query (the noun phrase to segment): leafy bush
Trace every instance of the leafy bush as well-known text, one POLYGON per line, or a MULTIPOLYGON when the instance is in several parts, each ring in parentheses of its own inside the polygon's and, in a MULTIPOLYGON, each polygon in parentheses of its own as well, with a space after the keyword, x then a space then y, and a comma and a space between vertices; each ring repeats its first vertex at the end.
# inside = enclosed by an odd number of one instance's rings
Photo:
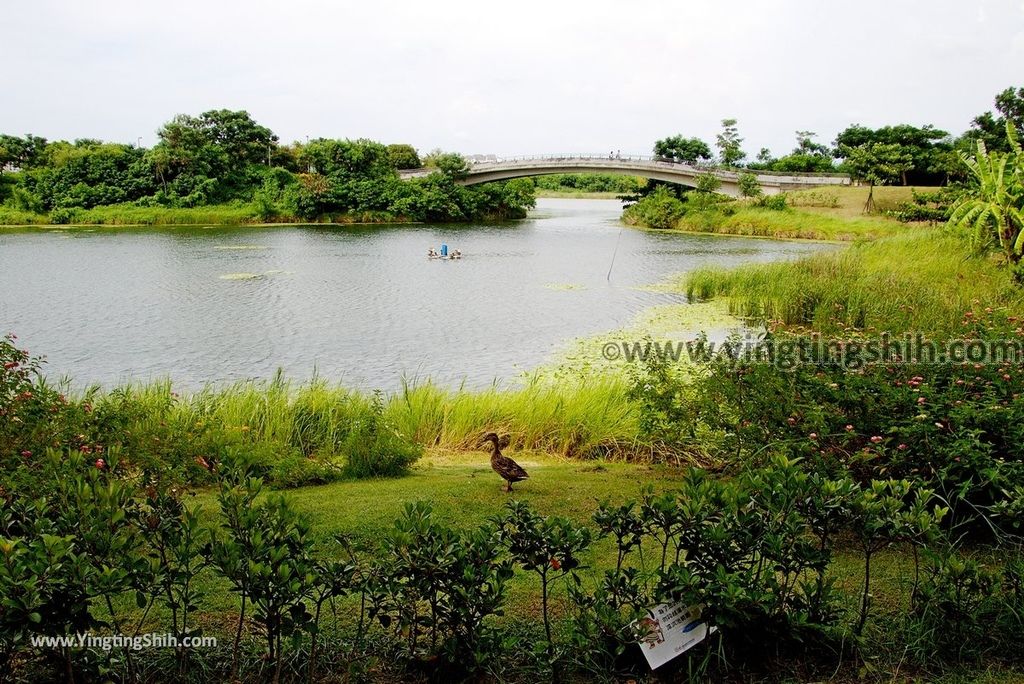
POLYGON ((379 393, 374 396, 370 410, 358 420, 349 433, 343 445, 342 450, 346 458, 344 469, 345 475, 356 478, 377 477, 392 477, 404 474, 422 455, 422 446, 410 440, 398 432, 394 426, 385 418, 383 400, 379 393))
POLYGON ((549 612, 549 593, 551 583, 560 578, 575 577, 575 572, 581 565, 579 555, 591 545, 593 535, 590 529, 577 525, 563 517, 546 517, 538 515, 523 502, 514 502, 507 503, 505 516, 499 519, 499 533, 513 560, 524 569, 537 575, 541 585, 542 612, 549 660, 555 660, 555 646, 552 636, 549 612))
POLYGON ((502 614, 505 597, 505 583, 512 575, 511 561, 501 558, 496 530, 488 525, 469 532, 459 532, 436 522, 430 504, 418 502, 408 505, 386 541, 373 589, 371 615, 377 618, 385 628, 391 628, 405 640, 408 656, 424 659, 444 654, 450 665, 458 665, 472 673, 481 669, 494 654, 499 642, 494 630, 487 622, 489 617, 502 614))
POLYGON ((686 212, 685 205, 663 186, 658 186, 653 192, 631 205, 624 211, 623 218, 627 223, 659 229, 665 229, 674 228, 676 223, 686 212))
POLYGON ((773 195, 762 195, 757 198, 755 202, 756 206, 774 211, 785 211, 788 207, 787 199, 786 195, 781 193, 773 195))

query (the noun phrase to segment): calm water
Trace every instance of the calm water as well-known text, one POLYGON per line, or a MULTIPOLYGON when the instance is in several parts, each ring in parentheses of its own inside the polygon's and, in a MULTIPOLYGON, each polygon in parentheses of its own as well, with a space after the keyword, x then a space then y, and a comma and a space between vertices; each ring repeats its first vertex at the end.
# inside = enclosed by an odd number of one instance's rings
POLYGON ((501 225, 445 226, 118 229, 89 231, 0 232, 0 331, 16 331, 24 347, 47 357, 49 376, 71 375, 76 385, 97 382, 109 386, 125 381, 169 376, 185 387, 252 377, 270 377, 280 366, 290 378, 306 379, 314 373, 358 387, 393 389, 404 375, 477 386, 512 377, 540 363, 569 338, 620 328, 644 307, 683 300, 680 296, 639 291, 635 288, 708 263, 730 264, 791 258, 821 246, 763 240, 656 234, 620 228, 618 201, 541 199, 529 220, 501 225), (425 251, 444 242, 463 251, 462 261, 427 260, 425 251), (605 278, 619 242, 610 282, 605 278))

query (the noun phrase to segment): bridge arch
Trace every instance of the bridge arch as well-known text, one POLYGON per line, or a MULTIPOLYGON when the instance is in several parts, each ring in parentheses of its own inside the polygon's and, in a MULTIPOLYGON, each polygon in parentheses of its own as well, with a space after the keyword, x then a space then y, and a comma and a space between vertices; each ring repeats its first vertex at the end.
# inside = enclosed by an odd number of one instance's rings
MULTIPOLYGON (((563 154, 505 158, 489 158, 470 162, 468 174, 457 182, 464 186, 516 178, 565 173, 595 173, 636 176, 694 187, 703 173, 712 172, 721 182, 719 192, 734 197, 740 195, 738 180, 740 172, 718 168, 679 163, 656 157, 637 155, 603 155, 563 154)), ((850 185, 850 177, 840 174, 788 174, 754 171, 764 193, 769 195, 791 190, 829 185, 850 185)), ((429 175, 431 169, 415 169, 400 172, 401 177, 406 179, 429 175)))

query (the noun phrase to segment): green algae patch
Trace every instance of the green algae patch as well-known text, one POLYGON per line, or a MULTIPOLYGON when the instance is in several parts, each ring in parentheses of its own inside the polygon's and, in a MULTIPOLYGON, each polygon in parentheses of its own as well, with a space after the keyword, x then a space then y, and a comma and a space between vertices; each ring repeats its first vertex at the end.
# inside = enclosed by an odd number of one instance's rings
POLYGON ((628 360, 624 351, 627 346, 631 349, 643 348, 649 344, 681 350, 677 364, 683 373, 690 366, 685 349, 685 343, 695 341, 704 333, 711 339, 723 339, 733 334, 752 335, 758 332, 742 319, 729 313, 728 305, 723 300, 705 302, 658 305, 642 310, 627 326, 598 335, 574 339, 563 345, 551 355, 545 363, 527 375, 532 378, 555 381, 599 375, 623 377, 636 362, 628 360))

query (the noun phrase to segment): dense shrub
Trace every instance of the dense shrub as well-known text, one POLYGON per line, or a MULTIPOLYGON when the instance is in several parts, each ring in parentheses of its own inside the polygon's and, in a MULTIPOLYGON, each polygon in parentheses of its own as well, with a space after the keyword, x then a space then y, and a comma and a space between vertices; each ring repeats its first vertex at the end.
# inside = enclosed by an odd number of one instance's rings
MULTIPOLYGON (((1018 366, 1008 362, 968 363, 887 362, 869 356, 866 336, 850 334, 831 347, 844 349, 841 357, 821 355, 828 350, 820 339, 781 335, 772 339, 774 359, 768 359, 766 346, 739 353, 743 341, 734 339, 736 353, 718 353, 685 377, 665 367, 672 361, 652 352, 634 378, 634 394, 647 414, 642 426, 655 440, 673 440, 682 448, 717 448, 719 457, 727 462, 756 464, 772 453, 804 458, 810 468, 830 476, 848 473, 861 482, 891 477, 911 479, 918 487, 934 489, 952 509, 945 523, 981 531, 991 526, 1015 525, 1020 488, 1024 487, 1024 382, 1018 366)), ((1000 323, 998 315, 981 313, 964 338, 993 342, 1017 334, 1000 323)))
POLYGON ((659 186, 651 193, 628 207, 623 214, 623 219, 628 223, 652 228, 663 229, 674 228, 676 223, 686 212, 684 204, 663 186, 659 186))

